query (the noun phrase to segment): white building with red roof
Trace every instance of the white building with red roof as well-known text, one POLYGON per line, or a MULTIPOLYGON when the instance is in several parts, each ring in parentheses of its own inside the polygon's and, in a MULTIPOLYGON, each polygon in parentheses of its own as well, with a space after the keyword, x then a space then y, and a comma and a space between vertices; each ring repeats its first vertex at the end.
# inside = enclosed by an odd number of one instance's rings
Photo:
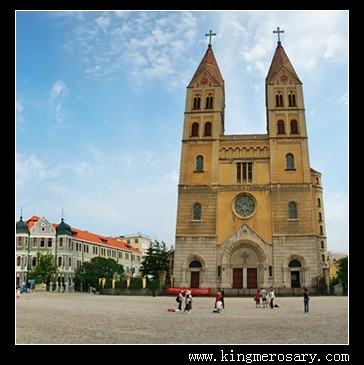
POLYGON ((57 279, 59 285, 62 284, 66 291, 74 291, 74 286, 75 270, 81 266, 83 262, 89 261, 94 257, 99 256, 113 259, 123 266, 127 276, 139 276, 139 269, 141 262, 141 252, 137 249, 133 247, 125 241, 118 240, 86 231, 71 227, 63 221, 63 217, 60 224, 51 223, 44 217, 33 216, 24 223, 22 216, 16 224, 16 285, 19 286, 27 282, 29 273, 36 264, 37 252, 45 253, 50 252, 54 256, 58 266, 57 279))

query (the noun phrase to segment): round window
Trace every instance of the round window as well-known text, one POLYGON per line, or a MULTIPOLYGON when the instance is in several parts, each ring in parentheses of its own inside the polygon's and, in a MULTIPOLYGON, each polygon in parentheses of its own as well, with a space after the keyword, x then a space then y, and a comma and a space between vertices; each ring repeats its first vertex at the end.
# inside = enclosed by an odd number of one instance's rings
POLYGON ((255 208, 255 201, 254 199, 251 195, 244 193, 237 196, 234 202, 234 209, 236 213, 238 216, 243 218, 248 217, 254 212, 255 208))

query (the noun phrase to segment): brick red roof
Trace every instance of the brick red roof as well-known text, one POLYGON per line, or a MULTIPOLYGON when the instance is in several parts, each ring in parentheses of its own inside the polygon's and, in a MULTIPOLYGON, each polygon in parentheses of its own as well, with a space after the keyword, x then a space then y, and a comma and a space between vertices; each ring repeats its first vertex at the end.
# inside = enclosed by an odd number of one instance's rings
POLYGON ((195 82, 203 72, 207 72, 222 86, 224 86, 224 82, 213 52, 211 45, 209 45, 207 50, 194 75, 190 83, 191 84, 195 82))
POLYGON ((284 69, 299 82, 301 83, 287 55, 286 54, 284 49, 280 42, 278 42, 278 45, 275 51, 271 65, 266 78, 266 83, 270 83, 277 74, 283 69, 284 69))
POLYGON ((126 242, 103 236, 78 229, 74 228, 70 228, 73 234, 73 238, 78 239, 82 241, 85 241, 98 244, 100 245, 112 247, 121 249, 134 252, 136 253, 140 253, 140 251, 134 248, 129 244, 126 242))
MULTIPOLYGON (((133 248, 131 245, 126 242, 103 236, 93 233, 75 228, 72 227, 71 230, 74 238, 79 240, 97 244, 102 245, 106 247, 110 247, 117 248, 136 253, 141 253, 138 249, 133 248)), ((35 215, 26 221, 27 226, 29 231, 41 218, 35 215)), ((53 228, 57 228, 58 224, 52 223, 53 228)))

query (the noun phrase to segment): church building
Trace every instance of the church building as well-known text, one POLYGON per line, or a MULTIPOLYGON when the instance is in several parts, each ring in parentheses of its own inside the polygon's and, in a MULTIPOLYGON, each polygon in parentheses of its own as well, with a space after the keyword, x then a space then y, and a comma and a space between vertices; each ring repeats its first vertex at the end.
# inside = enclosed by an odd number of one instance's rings
POLYGON ((278 27, 278 43, 265 80, 266 100, 266 134, 225 135, 225 84, 211 45, 211 30, 209 46, 187 88, 181 152, 174 262, 174 285, 179 287, 248 289, 266 287, 316 288, 320 281, 327 279, 327 249, 321 173, 310 167, 308 143, 302 83, 282 46, 278 27))

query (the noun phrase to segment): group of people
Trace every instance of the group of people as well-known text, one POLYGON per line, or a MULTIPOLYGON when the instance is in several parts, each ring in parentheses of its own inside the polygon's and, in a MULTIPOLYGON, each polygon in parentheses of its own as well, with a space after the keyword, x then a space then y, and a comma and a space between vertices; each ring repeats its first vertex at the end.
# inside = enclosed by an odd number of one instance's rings
POLYGON ((183 303, 185 303, 184 312, 187 312, 188 315, 192 309, 192 295, 190 290, 183 291, 185 290, 181 289, 176 298, 177 304, 178 302, 178 308, 174 311, 182 311, 182 307, 183 303))
POLYGON ((256 304, 256 308, 261 308, 261 302, 262 304, 262 308, 268 308, 268 307, 272 309, 274 308, 274 297, 275 299, 274 289, 271 287, 268 293, 264 287, 260 290, 259 288, 257 291, 254 298, 256 304))
MULTIPOLYGON (((277 307, 278 306, 274 304, 274 301, 275 297, 274 290, 271 286, 269 293, 268 291, 268 294, 265 288, 259 289, 257 291, 254 298, 256 304, 256 308, 261 308, 261 300, 262 302, 262 308, 268 308, 268 305, 272 310, 275 306, 277 307)), ((307 288, 304 288, 303 296, 304 300, 304 312, 307 313, 309 312, 309 296, 307 288)))
MULTIPOLYGON (((270 308, 279 307, 274 303, 275 295, 273 287, 270 288, 269 293, 264 287, 261 289, 257 289, 254 299, 256 304, 256 308, 270 308)), ((185 302, 184 312, 188 312, 186 313, 189 314, 192 308, 192 295, 190 290, 181 289, 177 295, 176 300, 178 304, 178 308, 173 311, 182 311, 182 306, 185 302)), ((219 288, 216 293, 214 306, 213 311, 215 313, 221 313, 225 307, 224 296, 224 292, 223 288, 219 288)), ((304 300, 304 311, 305 313, 309 312, 309 296, 308 292, 306 288, 304 288, 303 296, 304 300)))

